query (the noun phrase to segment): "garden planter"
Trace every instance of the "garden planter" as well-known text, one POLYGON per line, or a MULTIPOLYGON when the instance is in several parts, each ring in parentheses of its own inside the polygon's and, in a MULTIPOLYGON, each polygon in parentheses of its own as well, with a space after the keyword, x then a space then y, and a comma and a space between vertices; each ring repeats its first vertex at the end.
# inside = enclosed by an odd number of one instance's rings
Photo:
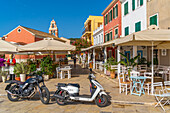
POLYGON ((110 74, 111 78, 115 78, 115 71, 111 71, 110 74))
POLYGON ((2 76, 2 82, 4 82, 4 84, 7 78, 6 76, 2 76))
POLYGON ((106 70, 106 75, 110 76, 110 71, 106 70))
POLYGON ((31 76, 27 76, 26 79, 27 81, 30 77, 31 79, 31 76))
POLYGON ((47 75, 43 75, 44 79, 45 80, 49 80, 49 77, 51 76, 47 75))
POLYGON ((15 77, 15 80, 20 81, 20 77, 15 77))
POLYGON ((25 82, 26 78, 26 74, 20 74, 20 78, 21 82, 25 82))

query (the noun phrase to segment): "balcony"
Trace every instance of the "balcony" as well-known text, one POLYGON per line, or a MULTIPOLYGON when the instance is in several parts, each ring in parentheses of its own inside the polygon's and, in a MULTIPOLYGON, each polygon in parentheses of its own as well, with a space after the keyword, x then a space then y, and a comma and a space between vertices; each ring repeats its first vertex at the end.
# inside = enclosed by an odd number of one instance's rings
POLYGON ((83 35, 87 33, 91 33, 91 28, 90 29, 86 29, 82 32, 82 36, 83 35))

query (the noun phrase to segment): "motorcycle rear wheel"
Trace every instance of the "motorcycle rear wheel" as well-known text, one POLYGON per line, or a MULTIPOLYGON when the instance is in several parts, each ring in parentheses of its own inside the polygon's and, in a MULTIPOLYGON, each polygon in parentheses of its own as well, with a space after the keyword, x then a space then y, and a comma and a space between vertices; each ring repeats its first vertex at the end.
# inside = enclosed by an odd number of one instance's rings
MULTIPOLYGON (((62 106, 66 104, 67 103, 66 100, 60 99, 61 98, 56 98, 56 102, 57 104, 62 106)), ((67 93, 66 91, 59 91, 57 95, 59 95, 63 97, 66 97, 67 93)))
POLYGON ((41 90, 42 94, 40 94, 40 99, 43 104, 48 104, 50 100, 50 93, 47 87, 41 87, 41 90))
MULTIPOLYGON (((8 93, 7 92, 7 96, 10 101, 14 102, 19 100, 21 98, 19 96, 15 96, 8 93)), ((17 86, 18 85, 15 85, 11 86, 9 90, 10 92, 15 94, 15 91, 18 90, 19 90, 17 86)))

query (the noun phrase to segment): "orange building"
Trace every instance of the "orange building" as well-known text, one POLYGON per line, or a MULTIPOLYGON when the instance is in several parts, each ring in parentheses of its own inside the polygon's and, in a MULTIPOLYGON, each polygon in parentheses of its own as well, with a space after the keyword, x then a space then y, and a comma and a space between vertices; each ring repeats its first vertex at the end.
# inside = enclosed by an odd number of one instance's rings
MULTIPOLYGON (((42 40, 45 38, 50 37, 48 38, 53 38, 59 41, 65 42, 65 41, 59 38, 58 37, 58 30, 57 28, 56 36, 48 33, 33 29, 22 26, 19 25, 19 26, 14 29, 7 34, 3 37, 4 39, 5 40, 9 42, 16 43, 20 45, 23 45, 31 43, 42 40)), ((25 55, 21 54, 23 55, 15 55, 15 58, 18 59, 22 59, 22 61, 27 59, 30 58, 37 59, 41 59, 41 58, 45 56, 43 55, 25 55)), ((64 57, 66 55, 57 55, 57 57, 62 57, 60 56, 64 57)), ((7 54, 6 57, 7 58, 9 58, 7 54)), ((52 21, 54 21, 53 19, 52 21)))
MULTIPOLYGON (((119 0, 113 0, 106 8, 102 13, 104 21, 104 41, 105 43, 112 40, 120 37, 121 33, 121 4, 119 0)), ((111 57, 111 56, 115 57, 115 48, 113 49, 112 47, 108 47, 107 50, 108 55, 106 56, 111 57)))

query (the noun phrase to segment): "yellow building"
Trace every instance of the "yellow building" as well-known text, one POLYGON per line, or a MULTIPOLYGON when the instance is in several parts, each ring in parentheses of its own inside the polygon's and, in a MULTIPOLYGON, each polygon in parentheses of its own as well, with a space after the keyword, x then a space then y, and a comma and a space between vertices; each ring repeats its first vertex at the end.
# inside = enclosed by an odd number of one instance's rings
POLYGON ((103 16, 92 16, 90 15, 85 22, 84 25, 85 30, 83 31, 81 39, 82 38, 83 38, 87 40, 87 41, 92 43, 92 45, 94 45, 93 36, 93 31, 99 27, 101 27, 99 26, 103 24, 103 16))

